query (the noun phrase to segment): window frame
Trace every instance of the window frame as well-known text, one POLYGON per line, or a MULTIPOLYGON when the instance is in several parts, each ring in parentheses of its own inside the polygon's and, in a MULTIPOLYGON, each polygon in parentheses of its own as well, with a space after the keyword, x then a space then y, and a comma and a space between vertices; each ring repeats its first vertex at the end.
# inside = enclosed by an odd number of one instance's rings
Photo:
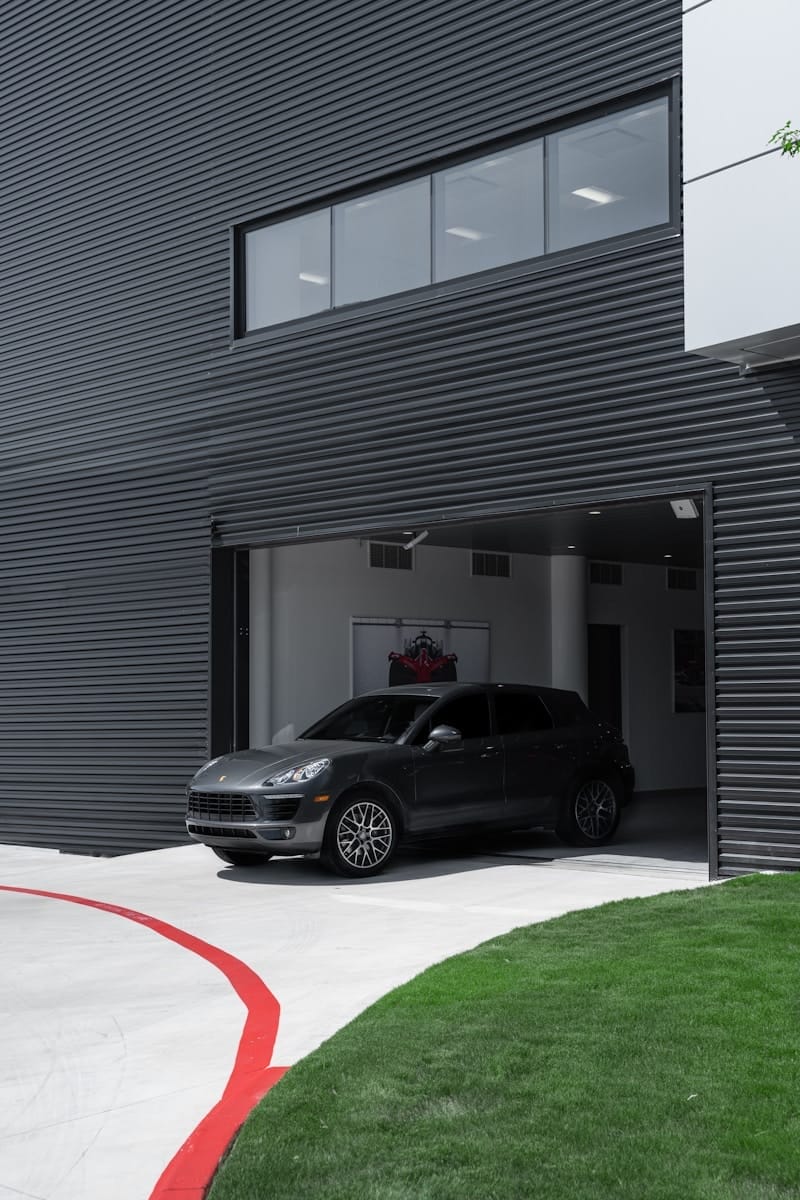
POLYGON ((330 300, 329 311, 352 307, 359 304, 369 304, 409 291, 417 291, 431 284, 432 241, 431 198, 430 175, 423 174, 391 184, 381 186, 347 199, 337 201, 327 206, 330 216, 330 300), (416 199, 412 199, 408 212, 420 201, 425 205, 427 220, 427 247, 420 245, 417 265, 426 271, 428 277, 424 282, 408 287, 379 292, 371 296, 359 296, 336 303, 336 292, 343 287, 348 273, 354 272, 353 257, 343 252, 342 240, 346 235, 346 210, 358 209, 362 205, 380 203, 380 197, 396 196, 402 192, 409 193, 413 191, 421 193, 416 199), (342 279, 338 281, 334 269, 337 253, 347 264, 342 271, 342 279))
MULTIPOLYGON (((276 221, 250 226, 240 240, 240 273, 241 285, 240 302, 246 319, 248 304, 248 237, 262 230, 291 224, 325 212, 324 208, 314 208, 276 221)), ((312 312, 288 318, 284 320, 258 325, 247 332, 256 333, 262 330, 310 319, 334 311, 333 298, 333 278, 332 274, 333 256, 332 235, 333 237, 332 221, 328 221, 328 251, 329 277, 327 281, 328 303, 312 312)))
POLYGON ((602 103, 574 112, 566 119, 555 119, 529 126, 501 139, 491 140, 406 171, 367 180, 360 186, 329 194, 324 202, 312 201, 257 218, 245 218, 230 225, 231 321, 231 343, 249 343, 252 339, 278 336, 285 330, 330 320, 337 314, 350 314, 369 306, 370 311, 377 311, 423 294, 432 296, 445 295, 471 281, 482 281, 488 276, 512 277, 551 268, 557 263, 579 261, 631 245, 638 245, 680 235, 681 194, 680 165, 680 79, 676 75, 656 85, 615 95, 602 103), (246 296, 246 236, 254 230, 320 211, 327 211, 331 225, 331 299, 335 288, 334 207, 383 190, 427 178, 429 182, 430 281, 408 290, 329 307, 316 313, 251 329, 247 329, 246 296), (548 137, 659 99, 667 100, 667 153, 668 167, 667 222, 557 250, 547 248, 547 231, 549 227, 549 181, 548 137), (442 280, 435 280, 435 233, 434 176, 480 157, 518 148, 538 139, 543 141, 543 214, 546 246, 542 254, 442 280))
POLYGON ((675 213, 674 177, 679 160, 674 157, 673 135, 675 106, 673 93, 662 91, 623 106, 619 106, 550 131, 545 138, 545 165, 544 176, 545 198, 545 257, 552 257, 587 246, 595 246, 616 242, 646 231, 658 229, 673 225, 675 213), (561 247, 551 248, 555 227, 551 221, 553 207, 551 189, 557 178, 553 162, 557 155, 553 148, 553 142, 561 136, 568 135, 575 130, 624 113, 635 108, 656 103, 660 100, 666 100, 666 141, 667 179, 666 198, 667 220, 603 237, 577 242, 561 247))
POLYGON ((444 284, 512 266, 537 260, 545 256, 547 239, 546 214, 546 136, 536 136, 502 146, 497 146, 446 165, 440 165, 429 172, 431 192, 431 285, 444 284), (538 212, 540 217, 541 250, 535 253, 498 262, 487 267, 438 277, 438 252, 447 245, 440 240, 449 230, 439 228, 439 219, 446 209, 446 195, 441 187, 437 187, 437 180, 462 168, 474 167, 483 160, 517 152, 533 151, 537 146, 540 150, 537 167, 540 175, 540 204, 538 212))

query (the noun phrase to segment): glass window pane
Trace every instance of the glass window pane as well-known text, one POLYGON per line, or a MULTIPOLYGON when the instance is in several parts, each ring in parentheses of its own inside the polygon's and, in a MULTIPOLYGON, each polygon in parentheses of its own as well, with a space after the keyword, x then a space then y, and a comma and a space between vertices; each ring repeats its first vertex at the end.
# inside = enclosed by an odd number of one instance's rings
POLYGON ((434 177, 435 237, 435 277, 439 281, 540 255, 544 252, 543 181, 543 142, 537 141, 515 149, 501 151, 438 173, 434 177))
POLYGON ((498 730, 501 735, 512 735, 553 729, 553 721, 542 700, 536 695, 502 692, 495 695, 495 708, 498 730))
POLYGON ((334 303, 338 305, 370 299, 430 284, 430 180, 427 176, 420 179, 334 206, 334 303))
POLYGON ((469 694, 454 699, 436 711, 429 721, 429 729, 442 724, 452 726, 460 732, 463 740, 488 737, 490 733, 490 721, 488 696, 478 694, 469 694))
POLYGON ((324 210, 250 231, 245 236, 246 276, 246 328, 250 330, 308 315, 330 307, 330 209, 324 210))
POLYGON ((300 736, 305 740, 360 740, 393 741, 400 737, 434 702, 433 698, 404 695, 399 693, 391 696, 372 696, 358 697, 325 717, 300 736))
POLYGON ((548 250, 556 250, 615 236, 669 221, 669 167, 668 100, 661 98, 641 106, 608 116, 551 136, 548 141, 549 191, 548 250))

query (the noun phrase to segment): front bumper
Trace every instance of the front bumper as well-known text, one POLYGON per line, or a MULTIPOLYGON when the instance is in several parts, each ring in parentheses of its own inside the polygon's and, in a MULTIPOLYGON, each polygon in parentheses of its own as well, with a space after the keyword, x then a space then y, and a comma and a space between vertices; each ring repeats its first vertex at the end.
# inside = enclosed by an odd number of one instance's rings
POLYGON ((317 853, 321 849, 325 826, 332 802, 316 803, 304 793, 226 792, 190 790, 186 816, 186 830, 191 839, 210 846, 233 850, 265 850, 274 855, 295 855, 317 853))

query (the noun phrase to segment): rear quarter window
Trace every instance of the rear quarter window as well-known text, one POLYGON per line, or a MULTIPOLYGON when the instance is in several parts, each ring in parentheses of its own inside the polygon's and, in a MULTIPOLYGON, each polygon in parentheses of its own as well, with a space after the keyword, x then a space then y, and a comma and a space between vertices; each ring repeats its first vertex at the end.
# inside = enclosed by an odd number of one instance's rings
POLYGON ((495 710, 498 735, 511 735, 537 732, 553 728, 553 718, 540 697, 534 693, 519 693, 504 691, 495 694, 495 710))
POLYGON ((564 692, 562 693, 552 693, 545 696, 545 702, 552 715, 556 725, 560 727, 581 724, 591 719, 591 714, 577 693, 564 692))

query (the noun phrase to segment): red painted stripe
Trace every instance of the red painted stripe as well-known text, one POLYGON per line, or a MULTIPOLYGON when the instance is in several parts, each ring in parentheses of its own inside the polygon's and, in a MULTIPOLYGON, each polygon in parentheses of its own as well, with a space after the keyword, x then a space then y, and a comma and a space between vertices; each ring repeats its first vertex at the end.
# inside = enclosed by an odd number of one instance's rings
POLYGON ((181 1200, 202 1200, 224 1153, 251 1109, 281 1077, 288 1068, 270 1066, 281 1010, 276 999, 256 973, 232 955, 170 924, 137 911, 84 897, 26 888, 0 885, 0 890, 65 901, 102 910, 138 923, 198 955, 219 969, 227 978, 248 1011, 233 1068, 221 1098, 199 1124, 166 1167, 150 1196, 150 1200, 172 1200, 180 1194, 181 1200))

